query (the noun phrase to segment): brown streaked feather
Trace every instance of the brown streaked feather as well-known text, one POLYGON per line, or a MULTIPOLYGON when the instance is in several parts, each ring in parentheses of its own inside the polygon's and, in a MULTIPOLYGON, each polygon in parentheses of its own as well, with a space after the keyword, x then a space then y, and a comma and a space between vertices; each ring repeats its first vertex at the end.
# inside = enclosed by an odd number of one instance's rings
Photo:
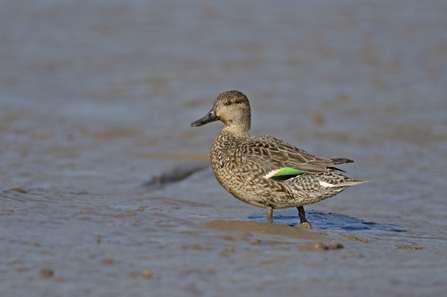
POLYGON ((250 137, 243 146, 242 158, 248 161, 255 163, 267 172, 286 167, 308 172, 326 172, 328 167, 334 167, 335 163, 330 159, 320 158, 308 153, 307 152, 284 141, 270 136, 257 136, 255 137, 250 137))

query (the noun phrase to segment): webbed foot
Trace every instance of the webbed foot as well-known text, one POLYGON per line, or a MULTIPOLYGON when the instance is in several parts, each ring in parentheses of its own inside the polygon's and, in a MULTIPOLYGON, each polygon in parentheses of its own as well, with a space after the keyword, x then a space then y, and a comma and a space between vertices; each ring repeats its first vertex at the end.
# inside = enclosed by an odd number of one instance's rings
POLYGON ((310 223, 308 222, 303 222, 299 224, 298 227, 303 228, 312 229, 312 227, 310 223))

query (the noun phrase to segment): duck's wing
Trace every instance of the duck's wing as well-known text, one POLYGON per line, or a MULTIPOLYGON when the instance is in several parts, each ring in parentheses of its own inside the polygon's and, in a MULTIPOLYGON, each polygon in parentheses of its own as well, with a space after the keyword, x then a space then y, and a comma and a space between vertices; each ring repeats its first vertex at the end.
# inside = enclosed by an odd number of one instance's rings
POLYGON ((250 137, 246 142, 241 145, 241 157, 246 161, 256 163, 257 167, 263 169, 266 178, 283 175, 286 176, 292 176, 304 173, 321 172, 326 172, 328 168, 333 168, 337 163, 330 159, 317 157, 309 153, 280 139, 269 136, 258 136, 254 137, 250 137))

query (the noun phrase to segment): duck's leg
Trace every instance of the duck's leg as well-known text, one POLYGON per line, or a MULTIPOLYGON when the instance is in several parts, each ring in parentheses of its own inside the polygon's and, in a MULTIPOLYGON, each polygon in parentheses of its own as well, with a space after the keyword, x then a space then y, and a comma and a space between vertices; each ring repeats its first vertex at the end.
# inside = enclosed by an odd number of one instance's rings
POLYGON ((298 213, 300 220, 300 225, 299 223, 298 227, 311 229, 312 228, 310 223, 306 220, 304 208, 303 206, 300 206, 296 208, 298 209, 298 213))
POLYGON ((266 212, 267 210, 267 222, 265 223, 271 224, 273 223, 273 219, 272 214, 273 216, 273 211, 272 207, 267 207, 266 212))

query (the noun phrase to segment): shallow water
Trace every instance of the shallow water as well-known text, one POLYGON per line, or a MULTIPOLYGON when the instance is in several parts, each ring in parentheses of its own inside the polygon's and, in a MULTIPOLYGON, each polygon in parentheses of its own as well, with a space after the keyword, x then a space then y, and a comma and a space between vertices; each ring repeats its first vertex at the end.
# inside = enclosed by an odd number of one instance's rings
POLYGON ((443 296, 447 287, 447 202, 446 198, 447 116, 447 4, 443 1, 382 1, 292 2, 279 5, 255 2, 135 1, 96 1, 85 4, 73 1, 17 1, 4 3, 0 12, 1 35, 0 64, 0 222, 0 287, 4 296, 271 296, 323 295, 340 296, 443 296), (265 225, 265 210, 239 202, 218 185, 210 169, 208 155, 211 143, 223 124, 215 123, 195 129, 188 124, 206 114, 219 92, 237 88, 248 95, 252 109, 252 135, 274 135, 322 157, 348 157, 356 162, 342 167, 350 177, 370 182, 347 190, 333 198, 305 207, 313 230, 299 230, 296 209, 274 210, 274 226, 265 225))

